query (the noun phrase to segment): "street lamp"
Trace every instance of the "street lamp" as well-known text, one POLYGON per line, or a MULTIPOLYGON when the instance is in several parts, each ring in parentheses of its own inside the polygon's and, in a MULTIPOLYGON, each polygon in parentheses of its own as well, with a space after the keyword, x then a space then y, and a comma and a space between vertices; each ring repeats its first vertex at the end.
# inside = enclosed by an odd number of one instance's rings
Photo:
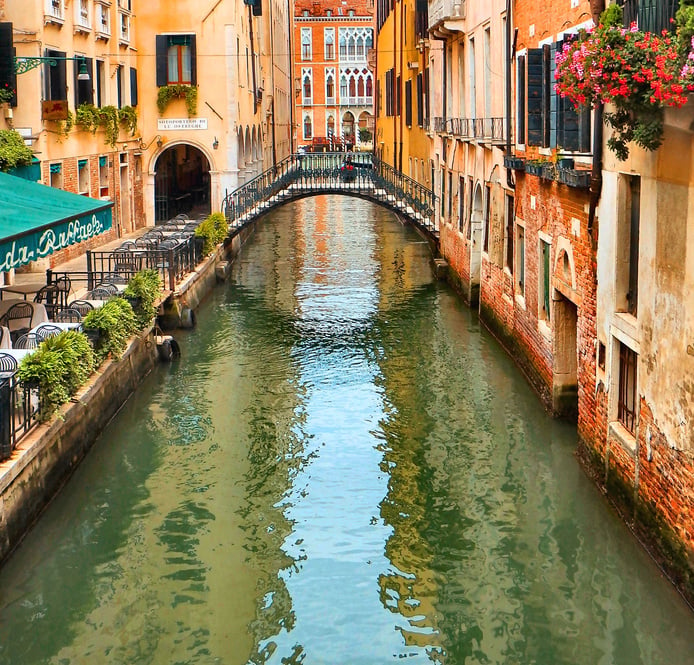
POLYGON ((51 66, 57 66, 58 61, 75 61, 79 62, 79 67, 77 79, 80 81, 90 81, 90 76, 87 69, 86 60, 84 56, 68 57, 28 57, 20 56, 14 58, 15 73, 19 75, 31 70, 45 63, 51 66))

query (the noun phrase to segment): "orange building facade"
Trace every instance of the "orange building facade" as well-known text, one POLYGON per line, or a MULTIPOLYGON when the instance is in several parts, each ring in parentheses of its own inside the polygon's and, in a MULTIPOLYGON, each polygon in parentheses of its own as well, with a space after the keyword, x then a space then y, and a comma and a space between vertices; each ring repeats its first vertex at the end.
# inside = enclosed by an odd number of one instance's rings
POLYGON ((309 147, 316 150, 371 149, 374 125, 374 99, 375 77, 370 55, 373 51, 374 29, 374 5, 367 0, 332 0, 320 3, 307 0, 297 0, 294 7, 293 50, 294 74, 294 133, 295 145, 309 147))

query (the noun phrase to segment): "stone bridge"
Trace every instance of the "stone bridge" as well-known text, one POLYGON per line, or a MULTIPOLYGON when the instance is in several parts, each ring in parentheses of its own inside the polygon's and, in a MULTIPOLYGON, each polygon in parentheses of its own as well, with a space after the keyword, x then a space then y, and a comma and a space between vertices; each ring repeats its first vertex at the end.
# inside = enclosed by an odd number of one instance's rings
POLYGON ((340 194, 362 198, 391 209, 402 218, 416 226, 438 247, 439 237, 436 215, 436 198, 433 192, 368 153, 311 153, 292 155, 226 196, 221 207, 230 226, 231 232, 235 234, 263 214, 292 200, 323 194, 340 194))

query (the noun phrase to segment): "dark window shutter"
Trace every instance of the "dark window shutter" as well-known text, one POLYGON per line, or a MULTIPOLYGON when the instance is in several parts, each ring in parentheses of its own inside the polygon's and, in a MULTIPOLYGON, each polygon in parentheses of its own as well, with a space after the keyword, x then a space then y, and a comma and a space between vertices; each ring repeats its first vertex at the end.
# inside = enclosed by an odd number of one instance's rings
POLYGON ((543 54, 542 49, 529 49, 527 55, 527 144, 531 146, 542 146, 543 130, 543 54))
POLYGON ((405 121, 407 126, 410 127, 412 126, 412 80, 407 80, 405 86, 405 121))
POLYGON ((168 84, 168 37, 165 35, 156 35, 156 85, 160 87, 168 84))
POLYGON ((520 144, 525 144, 526 140, 526 56, 519 56, 517 63, 518 74, 517 83, 517 133, 516 142, 520 144))
POLYGON ((546 120, 549 124, 549 146, 553 148, 557 147, 557 134, 558 106, 559 98, 555 90, 554 84, 555 78, 557 44, 553 44, 549 50, 549 60, 547 70, 547 81, 545 91, 549 100, 549 115, 546 120))
POLYGON ((67 101, 67 90, 66 53, 61 51, 45 50, 44 56, 50 58, 56 58, 56 64, 52 65, 46 62, 45 64, 46 96, 46 100, 61 101, 67 101))
POLYGON ((130 67, 130 105, 134 107, 138 106, 138 97, 137 74, 137 69, 130 67))
POLYGON ((17 106, 16 91, 16 75, 14 61, 13 32, 13 24, 10 22, 2 22, 0 25, 0 88, 7 89, 15 92, 11 101, 12 106, 17 106))
POLYGON ((396 111, 395 115, 401 116, 402 108, 402 90, 401 77, 399 74, 396 78, 396 89, 395 93, 396 105, 396 111))
POLYGON ((548 44, 542 46, 542 147, 549 147, 551 144, 551 82, 550 78, 551 60, 551 46, 548 44))
POLYGON ((82 60, 74 60, 74 78, 75 100, 75 109, 84 103, 89 104, 93 104, 93 82, 94 78, 93 67, 93 62, 91 58, 85 58, 82 60), (89 80, 81 81, 78 79, 80 67, 83 62, 89 75, 89 80))
POLYGON ((190 46, 191 68, 191 85, 197 85, 197 60, 196 39, 196 35, 192 34, 194 35, 190 35, 190 46))
POLYGON ((582 107, 578 113, 578 125, 579 129, 578 150, 581 152, 591 152, 591 111, 589 107, 582 107))
POLYGON ((253 3, 253 7, 252 12, 253 16, 262 16, 262 0, 254 0, 253 3))
POLYGON ((419 127, 423 127, 423 76, 421 73, 417 75, 416 83, 417 103, 417 123, 419 127))

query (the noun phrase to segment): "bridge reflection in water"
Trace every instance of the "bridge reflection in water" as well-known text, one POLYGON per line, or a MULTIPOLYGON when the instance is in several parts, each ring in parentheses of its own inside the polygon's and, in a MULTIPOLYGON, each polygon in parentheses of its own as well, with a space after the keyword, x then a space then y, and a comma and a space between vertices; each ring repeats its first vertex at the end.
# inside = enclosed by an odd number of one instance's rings
POLYGON ((315 197, 282 206, 261 220, 233 267, 232 281, 216 289, 200 308, 197 328, 180 334, 181 362, 159 367, 119 414, 0 575, 0 665, 173 665, 381 665, 400 661, 421 665, 692 665, 692 616, 615 516, 574 460, 576 428, 550 420, 514 365, 451 290, 431 277, 428 244, 387 210, 350 196, 315 197))

